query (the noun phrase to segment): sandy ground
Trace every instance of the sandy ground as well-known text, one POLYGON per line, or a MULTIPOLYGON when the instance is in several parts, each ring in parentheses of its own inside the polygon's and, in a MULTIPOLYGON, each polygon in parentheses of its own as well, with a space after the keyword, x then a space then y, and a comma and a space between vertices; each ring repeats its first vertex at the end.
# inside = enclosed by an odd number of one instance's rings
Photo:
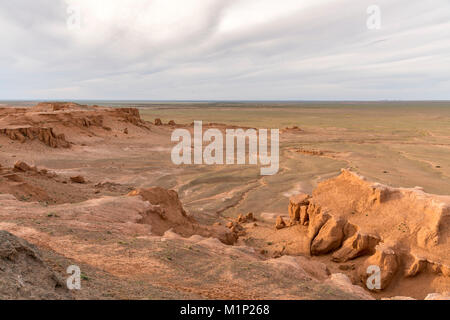
MULTIPOLYGON (((279 230, 274 229, 274 218, 279 215, 288 216, 287 208, 291 196, 300 192, 311 194, 319 182, 337 176, 342 168, 350 168, 372 180, 393 186, 413 187, 419 185, 428 193, 450 194, 450 138, 443 129, 448 125, 449 111, 441 112, 440 106, 427 113, 425 124, 421 128, 415 127, 423 115, 420 109, 405 115, 398 111, 386 122, 384 109, 349 114, 349 110, 313 109, 307 108, 298 113, 290 108, 261 110, 261 123, 242 123, 210 109, 203 115, 203 121, 282 129, 279 174, 261 177, 258 166, 176 166, 170 161, 171 134, 177 126, 136 125, 121 118, 106 116, 101 126, 93 124, 89 126, 53 124, 57 133, 63 133, 71 148, 52 148, 37 139, 21 142, 0 134, 0 164, 4 169, 0 194, 12 194, 15 200, 7 199, 12 210, 3 213, 0 227, 37 245, 42 251, 46 261, 62 275, 68 264, 77 263, 84 269, 83 290, 76 293, 76 298, 175 299, 181 298, 236 299, 270 298, 279 299, 334 299, 405 296, 423 299, 429 293, 449 290, 436 284, 443 281, 428 273, 401 285, 395 285, 381 293, 344 290, 328 279, 330 274, 345 273, 356 284, 352 271, 362 262, 330 263, 330 256, 308 257, 304 226, 279 230), (139 214, 140 203, 121 198, 134 189, 156 186, 175 190, 188 214, 204 225, 220 224, 224 226, 242 213, 253 212, 257 221, 242 225, 245 231, 234 246, 227 246, 217 240, 197 237, 186 239, 173 234, 155 235, 141 225, 128 225, 132 220, 132 210, 139 214), (96 210, 113 213, 115 205, 121 213, 125 207, 130 221, 110 221, 103 228, 79 218, 80 210, 87 215, 96 210), (49 171, 51 175, 11 171, 17 160, 49 171), (70 180, 81 175, 86 181, 83 185, 70 180), (113 199, 109 209, 104 209, 106 199, 113 199), (297 124, 302 130, 284 130, 297 124), (271 113, 281 114, 282 122, 271 113), (65 219, 64 212, 73 216, 65 219)), ((141 110, 142 119, 162 118, 165 124, 169 120, 190 124, 190 120, 202 120, 197 109, 163 109, 141 110)), ((239 113, 251 111, 231 109, 226 114, 241 119, 239 113)), ((0 124, 6 124, 8 119, 2 117, 0 124)), ((191 125, 181 125, 190 130, 191 125)))

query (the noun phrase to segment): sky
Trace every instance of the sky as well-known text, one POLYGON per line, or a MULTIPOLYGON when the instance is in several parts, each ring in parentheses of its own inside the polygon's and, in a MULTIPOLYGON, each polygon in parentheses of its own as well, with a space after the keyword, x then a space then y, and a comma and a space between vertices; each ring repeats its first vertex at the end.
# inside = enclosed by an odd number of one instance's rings
POLYGON ((187 0, 15 0, 0 2, 0 100, 95 100, 369 100, 450 100, 450 0, 187 0))

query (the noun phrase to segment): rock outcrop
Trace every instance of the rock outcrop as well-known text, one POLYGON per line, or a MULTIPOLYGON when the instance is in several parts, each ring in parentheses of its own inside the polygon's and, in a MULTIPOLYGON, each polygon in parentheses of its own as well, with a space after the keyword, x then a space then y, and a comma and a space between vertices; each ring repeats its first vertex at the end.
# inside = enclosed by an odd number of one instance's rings
MULTIPOLYGON (((105 108, 94 106, 79 105, 74 103, 42 103, 30 108, 0 108, 0 135, 6 136, 10 139, 23 143, 35 140, 39 141, 52 148, 69 148, 73 143, 73 139, 79 135, 100 135, 101 131, 106 132, 112 131, 111 126, 120 127, 124 124, 133 125, 148 130, 150 126, 140 118, 139 110, 134 108, 105 108), (95 129, 101 130, 96 133, 91 130, 95 129)), ((123 132, 124 129, 119 129, 123 132)))
POLYGON ((291 197, 290 199, 289 208, 288 208, 291 224, 297 223, 304 224, 307 222, 306 211, 307 207, 309 204, 309 200, 310 196, 306 194, 298 194, 296 195, 291 197))
POLYGON ((241 214, 237 217, 237 222, 240 223, 246 223, 255 222, 256 220, 252 212, 250 212, 245 215, 241 214))
POLYGON ((70 293, 65 284, 58 274, 51 270, 42 259, 40 254, 37 248, 24 240, 17 237, 8 232, 0 230, 0 299, 68 299, 72 298, 70 293))
POLYGON ((322 255, 327 253, 332 252, 341 247, 344 237, 344 227, 347 222, 343 219, 339 218, 329 218, 325 223, 317 235, 314 239, 311 244, 311 255, 322 255))
POLYGON ((39 127, 27 126, 19 127, 21 126, 8 126, 0 129, 0 134, 6 135, 8 137, 12 140, 17 140, 24 144, 28 140, 35 140, 37 139, 46 145, 53 148, 70 148, 70 143, 66 139, 64 134, 55 134, 52 128, 39 127))
POLYGON ((184 237, 188 237, 196 234, 206 237, 215 237, 225 244, 234 244, 237 239, 236 234, 225 227, 217 225, 213 226, 207 226, 199 224, 195 219, 187 214, 179 200, 177 192, 157 187, 152 188, 141 188, 133 191, 128 194, 130 197, 139 196, 150 203, 151 207, 147 211, 139 223, 151 225, 152 233, 159 235, 163 235, 167 230, 171 229, 184 237))
POLYGON ((79 175, 77 176, 70 177, 70 180, 74 183, 82 184, 86 183, 86 181, 84 177, 79 175))
POLYGON ((378 288, 375 287, 374 290, 383 290, 387 288, 393 279, 399 269, 399 258, 396 253, 395 249, 385 245, 378 245, 376 249, 376 253, 369 257, 361 267, 359 271, 361 281, 364 285, 370 275, 367 271, 369 267, 374 266, 378 267, 381 273, 380 276, 380 287, 378 288))
POLYGON ((367 267, 374 265, 381 269, 381 290, 386 289, 403 268, 402 275, 406 277, 414 277, 420 273, 427 272, 448 277, 450 273, 450 262, 448 237, 450 237, 450 197, 430 195, 418 189, 394 188, 370 182, 358 175, 344 169, 338 177, 319 183, 312 195, 300 194, 291 197, 288 209, 292 228, 296 225, 307 226, 307 236, 311 255, 330 255, 333 262, 341 263, 361 257, 365 260, 357 271, 361 282, 365 283, 368 277, 367 267), (387 243, 394 244, 389 247, 387 243))
POLYGON ((351 281, 346 275, 341 273, 336 273, 338 274, 332 274, 329 279, 324 282, 327 284, 329 284, 349 293, 357 295, 366 300, 374 300, 374 298, 361 287, 359 286, 353 285, 351 281))
POLYGON ((37 168, 36 167, 32 167, 25 162, 23 161, 17 161, 14 166, 14 171, 22 172, 26 172, 31 171, 37 172, 37 168))
POLYGON ((375 236, 358 232, 351 237, 345 240, 341 248, 333 253, 332 260, 336 262, 346 262, 355 258, 366 255, 370 255, 374 253, 376 245, 380 242, 380 239, 375 236))

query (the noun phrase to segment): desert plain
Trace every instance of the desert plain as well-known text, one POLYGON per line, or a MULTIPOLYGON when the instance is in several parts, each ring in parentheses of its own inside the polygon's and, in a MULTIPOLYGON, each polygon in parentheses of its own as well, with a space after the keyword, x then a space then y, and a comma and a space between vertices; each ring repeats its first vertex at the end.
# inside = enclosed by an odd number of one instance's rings
POLYGON ((14 299, 448 299, 450 287, 450 102, 87 102, 0 102, 0 270, 0 298, 14 299), (174 165, 171 160, 171 133, 178 128, 193 130, 193 122, 200 119, 207 128, 263 128, 280 130, 280 156, 278 174, 262 177, 259 165, 174 165), (67 290, 67 268, 72 265, 80 266, 81 290, 67 290), (377 265, 381 272, 380 288, 367 289, 367 269, 377 265))

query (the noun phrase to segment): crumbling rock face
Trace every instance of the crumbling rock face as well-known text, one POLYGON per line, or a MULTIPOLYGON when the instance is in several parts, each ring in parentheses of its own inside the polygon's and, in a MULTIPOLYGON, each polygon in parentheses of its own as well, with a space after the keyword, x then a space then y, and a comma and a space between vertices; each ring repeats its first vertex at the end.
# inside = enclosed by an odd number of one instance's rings
POLYGON ((34 127, 29 126, 25 127, 20 127, 0 128, 0 134, 6 135, 12 140, 17 140, 23 143, 29 140, 33 140, 37 139, 47 145, 53 148, 70 148, 70 143, 66 139, 64 134, 55 134, 52 128, 34 127))
MULTIPOLYGON (((250 212, 245 215, 243 214, 239 214, 237 218, 233 221, 229 221, 226 225, 226 226, 233 234, 236 239, 246 234, 245 229, 242 224, 251 223, 257 221, 252 212, 250 212)), ((216 224, 216 226, 220 226, 220 222, 219 224, 216 224)))
MULTIPOLYGON (((29 165, 28 163, 19 160, 15 163, 13 168, 12 171, 17 173, 21 172, 22 173, 27 173, 50 177, 55 177, 56 175, 55 173, 51 172, 44 168, 39 169, 38 167, 29 165)), ((9 170, 7 169, 5 168, 5 170, 9 170)), ((21 181, 20 179, 19 182, 21 181)))
POLYGON ((231 222, 227 223, 226 227, 232 232, 236 239, 238 239, 240 236, 244 236, 246 233, 244 228, 240 223, 236 221, 237 222, 231 222))
POLYGON ((406 266, 404 273, 405 277, 414 277, 422 273, 427 272, 431 272, 436 274, 440 274, 446 277, 450 277, 450 266, 439 262, 428 259, 422 256, 418 256, 411 253, 406 257, 404 258, 406 266))
POLYGON ((309 222, 308 207, 306 206, 301 206, 300 209, 300 224, 305 226, 309 224, 309 222))
POLYGON ((341 247, 342 242, 344 238, 344 227, 347 222, 343 219, 339 218, 338 219, 330 218, 325 223, 317 235, 314 239, 311 244, 311 255, 323 255, 333 251, 341 247))
POLYGON ((146 215, 141 219, 140 223, 145 224, 149 224, 152 228, 152 232, 158 235, 163 235, 167 230, 171 229, 184 237, 189 237, 195 234, 207 237, 214 237, 219 239, 222 243, 229 244, 234 244, 238 238, 235 233, 224 227, 216 225, 210 226, 201 225, 192 217, 187 215, 179 199, 177 192, 157 187, 152 188, 143 188, 132 191, 127 195, 132 196, 139 196, 146 201, 150 202, 151 206, 146 215))
POLYGON ((338 177, 321 182, 313 192, 313 197, 317 203, 320 203, 321 205, 330 204, 330 208, 337 210, 342 209, 342 215, 360 213, 364 213, 371 208, 379 206, 395 196, 397 191, 386 186, 369 182, 364 178, 347 170, 343 170, 338 177))
POLYGON ((148 130, 150 128, 148 124, 140 118, 139 110, 134 108, 105 108, 94 106, 79 105, 74 103, 41 103, 31 108, 0 108, 0 134, 5 135, 13 140, 17 140, 23 143, 29 140, 38 140, 48 146, 55 148, 69 148, 74 137, 81 134, 92 135, 101 135, 101 132, 112 131, 112 128, 106 125, 114 124, 119 127, 121 123, 124 123, 148 130))
POLYGON ((53 112, 57 111, 74 110, 80 110, 80 111, 88 109, 88 106, 80 105, 76 103, 68 102, 42 102, 35 105, 37 106, 32 107, 33 110, 41 112, 53 112))
POLYGON ((375 250, 376 245, 380 242, 380 239, 374 235, 364 234, 358 232, 346 240, 345 241, 340 249, 334 252, 332 256, 332 260, 336 262, 345 262, 356 258, 361 256, 373 254, 375 250))
POLYGON ((62 279, 54 272, 50 269, 42 259, 39 252, 35 247, 24 240, 16 237, 8 232, 0 230, 0 299, 68 299, 72 298, 62 279))
POLYGON ((14 171, 22 172, 26 172, 31 171, 37 172, 37 168, 36 167, 32 167, 25 162, 21 161, 17 161, 14 166, 14 171))
POLYGON ((237 222, 240 223, 244 223, 255 222, 256 220, 252 212, 250 212, 245 215, 241 214, 237 217, 237 222))
POLYGON ((315 205, 312 202, 308 208, 307 212, 309 219, 308 236, 311 241, 313 241, 321 229, 325 224, 331 217, 331 215, 327 211, 322 209, 322 207, 315 205))
POLYGON ((142 128, 149 129, 149 127, 146 123, 146 122, 141 119, 140 114, 138 109, 134 108, 121 108, 117 109, 110 109, 109 112, 113 112, 117 116, 121 118, 126 122, 142 128))
POLYGON ((405 276, 408 277, 414 277, 423 272, 427 269, 428 263, 428 261, 424 258, 415 257, 411 265, 406 269, 405 276))
POLYGON ((359 273, 361 282, 368 278, 365 268, 369 265, 376 265, 380 267, 382 275, 382 289, 387 288, 400 269, 404 267, 403 276, 412 277, 424 272, 429 272, 446 276, 450 274, 449 238, 450 234, 450 197, 430 195, 418 189, 394 188, 366 181, 363 177, 344 169, 338 177, 319 183, 311 196, 300 194, 290 198, 288 210, 291 221, 290 225, 308 225, 307 236, 311 255, 322 255, 331 254, 332 261, 341 263, 361 257, 368 256, 359 273), (413 255, 414 251, 420 252, 420 258, 413 255), (387 242, 396 244, 387 248, 387 242))
POLYGON ((15 196, 18 200, 25 201, 31 200, 40 201, 50 201, 50 197, 46 191, 42 187, 31 182, 28 179, 24 179, 24 176, 38 176, 47 179, 53 177, 54 173, 50 173, 45 169, 39 169, 35 166, 31 166, 22 161, 17 161, 13 168, 0 168, 0 194, 10 194, 15 196))
POLYGON ((299 194, 292 196, 290 199, 289 207, 288 209, 291 222, 291 224, 299 223, 303 225, 307 221, 306 212, 307 207, 309 204, 309 200, 310 196, 306 194, 299 194))

